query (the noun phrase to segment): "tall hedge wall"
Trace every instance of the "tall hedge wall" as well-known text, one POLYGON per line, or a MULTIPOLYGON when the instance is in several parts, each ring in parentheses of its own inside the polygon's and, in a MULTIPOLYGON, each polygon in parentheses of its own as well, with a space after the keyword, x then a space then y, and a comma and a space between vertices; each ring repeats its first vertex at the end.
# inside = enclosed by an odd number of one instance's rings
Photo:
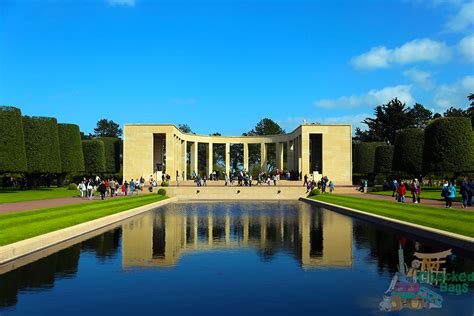
POLYGON ((407 129, 396 130, 394 145, 394 153, 393 170, 407 173, 415 175, 422 171, 424 138, 425 137, 423 129, 411 128, 407 129))
POLYGON ((363 142, 354 145, 353 150, 353 172, 358 173, 375 173, 375 151, 378 146, 385 145, 385 143, 381 142, 363 142))
POLYGON ((74 124, 58 124, 59 141, 60 147, 62 172, 66 173, 77 172, 81 172, 85 170, 84 163, 84 159, 79 126, 74 124))
POLYGON ((27 169, 28 173, 61 173, 61 163, 59 141, 57 120, 55 118, 45 117, 33 117, 23 116, 23 127, 25 143, 25 147, 27 160, 27 169))
POLYGON ((119 172, 120 168, 120 144, 121 140, 119 138, 109 137, 101 137, 96 139, 103 141, 104 145, 105 155, 106 168, 106 172, 110 173, 114 173, 119 172))
POLYGON ((0 109, 0 173, 7 172, 23 172, 27 171, 27 164, 24 140, 24 136, 21 112, 19 108, 5 106, 1 106, 0 109))
POLYGON ((394 151, 394 146, 390 145, 382 145, 384 146, 380 146, 376 147, 375 154, 375 172, 380 173, 388 173, 392 171, 392 167, 394 151))
POLYGON ((83 154, 84 156, 85 172, 89 174, 95 174, 102 173, 106 171, 105 157, 104 148, 104 143, 99 140, 83 140, 82 143, 83 154))
POLYGON ((459 117, 448 117, 444 118, 439 118, 431 122, 425 129, 425 138, 423 155, 424 159, 424 170, 431 172, 453 172, 470 171, 474 170, 474 146, 472 126, 469 118, 459 117))

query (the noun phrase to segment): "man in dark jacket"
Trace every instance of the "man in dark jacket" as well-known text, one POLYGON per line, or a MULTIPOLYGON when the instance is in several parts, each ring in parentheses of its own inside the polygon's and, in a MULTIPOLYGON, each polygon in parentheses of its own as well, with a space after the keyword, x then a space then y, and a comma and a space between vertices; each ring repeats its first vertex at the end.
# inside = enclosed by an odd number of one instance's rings
POLYGON ((101 200, 104 200, 105 194, 107 190, 107 188, 104 182, 105 181, 102 181, 99 186, 98 191, 100 192, 101 200))

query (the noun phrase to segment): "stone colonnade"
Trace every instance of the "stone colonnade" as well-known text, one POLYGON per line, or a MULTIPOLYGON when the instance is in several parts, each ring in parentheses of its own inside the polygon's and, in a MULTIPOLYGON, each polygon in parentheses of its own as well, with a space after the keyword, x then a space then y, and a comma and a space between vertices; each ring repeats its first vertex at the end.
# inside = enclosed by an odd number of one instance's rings
POLYGON ((260 162, 263 170, 266 170, 268 159, 268 144, 275 144, 276 149, 275 168, 296 171, 299 175, 313 174, 315 155, 311 156, 315 146, 314 135, 318 135, 320 140, 316 143, 321 149, 317 152, 322 152, 322 156, 318 162, 319 173, 328 176, 339 184, 352 184, 352 130, 350 125, 329 125, 309 124, 300 126, 290 133, 281 135, 255 136, 208 136, 183 133, 173 125, 141 124, 126 124, 124 130, 124 156, 123 161, 124 179, 143 177, 147 178, 157 172, 166 172, 174 182, 177 175, 186 179, 190 177, 187 166, 189 161, 189 170, 198 172, 198 144, 206 144, 206 174, 212 172, 214 163, 213 159, 217 144, 225 144, 225 171, 228 175, 230 170, 231 144, 243 144, 243 169, 249 171, 249 144, 256 144, 260 145, 260 162))

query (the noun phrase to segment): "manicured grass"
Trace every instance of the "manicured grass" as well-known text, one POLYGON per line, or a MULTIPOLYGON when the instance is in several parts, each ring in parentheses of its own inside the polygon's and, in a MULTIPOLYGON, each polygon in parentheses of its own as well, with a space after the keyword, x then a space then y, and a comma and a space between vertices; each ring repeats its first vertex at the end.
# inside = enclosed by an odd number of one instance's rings
POLYGON ((22 190, 7 188, 0 188, 0 203, 7 203, 27 201, 48 199, 57 198, 70 197, 75 196, 79 196, 79 190, 69 190, 65 187, 59 187, 61 188, 54 187, 48 188, 40 188, 33 190, 22 190))
POLYGON ((106 216, 147 204, 165 199, 163 196, 156 194, 141 195, 143 196, 127 197, 85 203, 34 210, 0 215, 0 246, 36 236, 106 216))
POLYGON ((426 206, 417 204, 399 203, 388 201, 370 199, 347 196, 331 194, 312 196, 312 199, 352 208, 363 211, 412 223, 439 229, 460 234, 467 236, 474 237, 474 211, 470 210, 452 209, 448 209, 437 207, 426 206))
MULTIPOLYGON (((421 197, 421 199, 429 199, 440 200, 444 200, 444 199, 441 195, 441 189, 437 188, 422 188, 421 197)), ((370 194, 383 195, 388 196, 392 196, 392 191, 381 191, 379 192, 370 192, 370 194)), ((455 201, 461 201, 461 196, 459 192, 459 188, 457 186, 456 191, 457 189, 455 201)), ((412 194, 408 188, 406 195, 407 198, 412 198, 412 194)))

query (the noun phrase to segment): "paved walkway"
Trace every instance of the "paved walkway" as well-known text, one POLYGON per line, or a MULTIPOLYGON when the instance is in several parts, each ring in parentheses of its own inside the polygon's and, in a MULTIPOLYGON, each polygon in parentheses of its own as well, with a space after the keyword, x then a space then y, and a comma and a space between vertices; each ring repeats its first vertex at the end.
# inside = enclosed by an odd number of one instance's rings
MULTIPOLYGON (((380 200, 391 201, 395 203, 396 203, 395 198, 390 196, 381 195, 373 194, 365 194, 355 191, 357 192, 351 193, 347 193, 343 195, 360 197, 369 199, 380 200)), ((445 208, 445 202, 443 201, 431 199, 425 199, 421 198, 421 204, 424 205, 441 207, 445 208)), ((453 208, 461 208, 461 202, 453 202, 453 208)), ((412 203, 412 197, 407 197, 405 203, 412 203)), ((473 210, 474 212, 474 206, 472 206, 467 208, 467 210, 473 210)))

